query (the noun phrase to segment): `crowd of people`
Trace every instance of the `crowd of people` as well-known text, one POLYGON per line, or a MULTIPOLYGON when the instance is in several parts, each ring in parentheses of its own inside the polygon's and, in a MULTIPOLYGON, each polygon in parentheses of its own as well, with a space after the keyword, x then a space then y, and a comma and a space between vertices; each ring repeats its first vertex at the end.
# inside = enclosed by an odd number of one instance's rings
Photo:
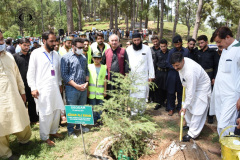
MULTIPOLYGON (((213 124, 213 116, 216 114, 218 134, 227 126, 236 124, 240 107, 240 43, 234 39, 231 30, 226 27, 220 27, 212 35, 211 42, 216 42, 218 48, 210 48, 208 44, 209 40, 206 35, 201 35, 196 39, 190 38, 185 49, 183 45, 182 36, 176 35, 172 40, 173 48, 169 49, 167 39, 161 39, 157 36, 150 36, 153 47, 149 47, 144 33, 136 31, 132 32, 124 38, 131 38, 126 43, 126 49, 122 48, 119 38, 124 36, 124 30, 118 30, 116 34, 107 29, 100 32, 80 33, 62 37, 57 36, 51 30, 42 34, 41 40, 33 38, 20 38, 16 47, 9 37, 5 42, 2 31, 0 31, 0 108, 2 115, 0 119, 0 157, 12 159, 14 155, 9 147, 9 134, 16 135, 21 146, 30 144, 31 130, 30 124, 39 123, 40 139, 50 146, 56 145, 50 137, 63 138, 62 134, 58 133, 59 123, 66 120, 65 105, 84 105, 89 104, 93 106, 102 104, 104 99, 109 99, 108 91, 116 88, 106 82, 113 81, 113 72, 119 73, 123 75, 134 73, 142 76, 132 84, 137 88, 137 92, 129 92, 130 96, 138 99, 143 109, 132 109, 130 115, 143 114, 148 103, 156 102, 155 111, 164 106, 170 117, 176 112, 185 114, 186 124, 183 129, 189 130, 182 140, 186 142, 199 137, 208 116, 208 123, 213 124), (157 85, 154 90, 149 89, 148 81, 157 85), (183 88, 185 92, 185 101, 182 105, 182 98, 183 88), (199 49, 195 46, 198 42, 199 49)), ((80 124, 67 124, 68 135, 77 138, 77 134, 80 130, 80 124)), ((94 111, 94 120, 97 126, 102 113, 94 111)), ((84 127, 82 132, 89 132, 88 128, 84 127)), ((238 129, 232 130, 238 135, 238 129)))

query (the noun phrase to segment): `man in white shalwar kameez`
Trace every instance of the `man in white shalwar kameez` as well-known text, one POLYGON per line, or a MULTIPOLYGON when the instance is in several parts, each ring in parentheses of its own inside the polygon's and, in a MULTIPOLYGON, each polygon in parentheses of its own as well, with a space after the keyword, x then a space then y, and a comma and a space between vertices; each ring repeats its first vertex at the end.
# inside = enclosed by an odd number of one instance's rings
POLYGON ((34 50, 31 54, 29 64, 29 68, 27 74, 27 79, 30 89, 31 87, 32 94, 35 100, 36 104, 37 112, 39 112, 40 134, 40 138, 44 141, 50 146, 56 145, 49 139, 49 135, 59 138, 63 136, 57 132, 60 118, 60 113, 63 113, 64 109, 64 104, 60 92, 61 79, 60 70, 60 57, 54 49, 56 38, 53 32, 46 32, 42 34, 43 43, 44 43, 43 47, 34 50))
POLYGON ((194 61, 188 58, 184 57, 183 57, 182 53, 178 52, 172 54, 171 59, 172 66, 179 72, 180 77, 183 87, 185 87, 185 101, 179 113, 183 112, 185 114, 185 118, 187 126, 187 127, 184 128, 189 128, 187 135, 183 136, 183 141, 187 142, 188 140, 189 142, 192 137, 194 139, 198 137, 200 133, 204 126, 206 120, 211 92, 211 85, 210 80, 207 74, 201 66, 194 61))
POLYGON ((10 134, 16 135, 17 139, 19 143, 27 145, 31 136, 31 131, 29 117, 25 106, 26 98, 23 80, 22 79, 17 65, 11 53, 6 52, 6 47, 4 42, 4 38, 1 29, 0 31, 0 111, 1 115, 0 118, 0 159, 3 158, 14 159, 18 159, 18 157, 12 154, 12 152, 10 148, 9 137, 10 134))
POLYGON ((145 110, 146 106, 146 101, 148 89, 148 82, 151 82, 153 78, 155 78, 154 68, 153 64, 152 55, 150 47, 143 44, 142 45, 141 37, 139 33, 134 33, 132 37, 133 37, 133 45, 129 46, 126 51, 128 54, 129 61, 129 65, 131 69, 130 75, 134 75, 138 76, 134 78, 137 78, 133 85, 137 88, 137 92, 131 92, 130 95, 131 97, 138 98, 140 102, 142 107, 142 111, 135 109, 132 110, 132 115, 136 115, 139 111, 141 113, 145 110))
MULTIPOLYGON (((213 33, 212 40, 214 40, 219 48, 224 48, 221 55, 218 68, 217 77, 216 75, 210 106, 210 116, 215 114, 218 122, 217 127, 218 133, 220 136, 221 131, 226 127, 230 125, 235 125, 239 108, 240 110, 240 43, 234 39, 231 30, 227 27, 220 27, 213 33)), ((228 132, 233 132, 235 128, 231 128, 228 132)))

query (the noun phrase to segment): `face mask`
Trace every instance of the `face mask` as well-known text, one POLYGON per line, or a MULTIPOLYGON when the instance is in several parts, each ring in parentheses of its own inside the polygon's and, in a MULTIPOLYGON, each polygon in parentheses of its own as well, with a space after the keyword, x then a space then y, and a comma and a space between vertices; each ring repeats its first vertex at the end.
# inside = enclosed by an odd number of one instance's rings
POLYGON ((79 49, 77 47, 75 53, 78 55, 82 55, 83 53, 83 49, 79 49))
POLYGON ((6 49, 6 47, 5 42, 4 44, 0 45, 0 52, 3 51, 7 50, 6 49))

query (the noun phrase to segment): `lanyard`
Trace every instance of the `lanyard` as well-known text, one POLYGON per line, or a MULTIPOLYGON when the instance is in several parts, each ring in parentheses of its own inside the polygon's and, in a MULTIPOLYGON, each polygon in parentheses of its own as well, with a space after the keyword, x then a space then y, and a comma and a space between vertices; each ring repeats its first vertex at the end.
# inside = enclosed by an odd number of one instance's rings
POLYGON ((43 52, 46 56, 50 62, 53 68, 53 52, 52 55, 52 62, 46 53, 44 52, 43 52))

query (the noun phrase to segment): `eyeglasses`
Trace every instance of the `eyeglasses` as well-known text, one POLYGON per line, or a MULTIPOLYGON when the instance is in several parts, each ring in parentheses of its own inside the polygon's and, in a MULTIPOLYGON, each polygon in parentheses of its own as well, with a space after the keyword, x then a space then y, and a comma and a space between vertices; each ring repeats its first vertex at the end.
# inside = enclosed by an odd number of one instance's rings
POLYGON ((76 47, 79 49, 83 49, 85 47, 76 47))

